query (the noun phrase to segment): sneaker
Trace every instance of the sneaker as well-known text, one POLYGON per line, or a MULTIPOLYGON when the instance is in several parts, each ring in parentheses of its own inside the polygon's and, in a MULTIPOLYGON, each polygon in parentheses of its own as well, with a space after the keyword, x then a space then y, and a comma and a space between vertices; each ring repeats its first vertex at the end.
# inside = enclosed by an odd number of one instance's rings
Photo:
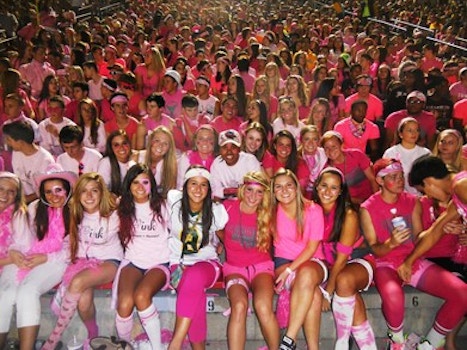
POLYGON ((291 338, 285 335, 284 335, 281 342, 279 349, 280 350, 294 350, 296 349, 296 345, 295 341, 291 338))
POLYGON ((402 343, 395 342, 392 338, 392 334, 388 333, 388 338, 386 350, 407 350, 405 344, 406 344, 405 341, 402 343))

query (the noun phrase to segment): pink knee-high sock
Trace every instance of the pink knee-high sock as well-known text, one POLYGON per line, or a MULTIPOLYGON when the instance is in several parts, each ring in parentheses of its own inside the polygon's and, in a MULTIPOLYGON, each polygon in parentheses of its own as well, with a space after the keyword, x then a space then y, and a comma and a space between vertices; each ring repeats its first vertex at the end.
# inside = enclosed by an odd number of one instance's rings
POLYGON ((355 295, 348 297, 341 297, 334 293, 334 297, 332 303, 332 307, 335 323, 336 323, 337 337, 335 348, 341 350, 348 349, 349 345, 349 339, 351 332, 352 323, 356 301, 356 297, 355 295))
POLYGON ((151 344, 153 350, 158 350, 162 349, 161 336, 161 326, 158 312, 153 303, 146 309, 138 312, 141 322, 151 344))
POLYGON ((133 327, 133 317, 132 313, 129 317, 125 318, 121 317, 117 312, 116 319, 116 327, 118 336, 123 340, 128 341, 128 343, 131 339, 131 334, 133 327))
POLYGON ((374 333, 372 328, 368 320, 367 320, 360 325, 356 326, 352 326, 351 331, 352 335, 360 350, 377 350, 374 333))
POLYGON ((95 318, 91 318, 93 319, 87 320, 84 323, 84 324, 87 330, 88 335, 88 339, 91 339, 97 337, 99 333, 99 329, 95 318))
POLYGON ((47 350, 54 350, 64 331, 69 324, 76 310, 78 302, 81 296, 81 293, 74 293, 66 292, 61 304, 60 310, 57 322, 55 327, 53 331, 47 340, 42 349, 47 350))

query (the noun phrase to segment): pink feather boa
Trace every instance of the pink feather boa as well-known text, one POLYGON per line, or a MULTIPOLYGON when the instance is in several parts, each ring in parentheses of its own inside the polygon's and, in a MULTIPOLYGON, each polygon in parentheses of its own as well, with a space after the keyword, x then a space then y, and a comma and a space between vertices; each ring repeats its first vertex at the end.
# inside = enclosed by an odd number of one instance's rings
MULTIPOLYGON (((53 208, 49 207, 48 210, 49 221, 49 225, 48 230, 45 236, 41 241, 37 240, 36 241, 31 248, 25 255, 29 256, 37 254, 47 254, 59 252, 63 247, 63 242, 65 234, 65 227, 63 217, 63 208, 53 208)), ((30 271, 30 269, 20 269, 17 276, 18 282, 21 282, 27 275, 30 271)))

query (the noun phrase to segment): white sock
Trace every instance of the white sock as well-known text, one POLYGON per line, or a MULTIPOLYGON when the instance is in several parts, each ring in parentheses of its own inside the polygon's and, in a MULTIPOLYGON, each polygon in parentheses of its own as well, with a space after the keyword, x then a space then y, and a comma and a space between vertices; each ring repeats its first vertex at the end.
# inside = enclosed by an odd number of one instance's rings
POLYGON ((158 350, 162 349, 161 338, 161 327, 159 315, 153 303, 146 309, 138 312, 141 322, 151 344, 153 350, 158 350))
POLYGON ((444 343, 445 339, 445 335, 442 334, 437 331, 433 328, 431 328, 426 337, 426 338, 434 348, 436 348, 441 347, 444 343))

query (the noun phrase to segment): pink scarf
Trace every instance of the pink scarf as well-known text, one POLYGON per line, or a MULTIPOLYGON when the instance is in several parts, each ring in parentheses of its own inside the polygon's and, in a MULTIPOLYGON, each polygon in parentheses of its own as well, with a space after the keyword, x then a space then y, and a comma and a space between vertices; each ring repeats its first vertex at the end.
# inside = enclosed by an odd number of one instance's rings
POLYGON ((190 151, 186 153, 188 153, 188 157, 191 165, 197 164, 202 165, 208 170, 210 170, 210 168, 214 160, 214 158, 211 154, 206 160, 203 160, 197 151, 190 151))
MULTIPOLYGON (((11 224, 13 213, 14 207, 14 203, 0 213, 0 258, 5 258, 8 254, 8 249, 12 242, 12 235, 11 224)), ((0 267, 0 272, 2 271, 2 267, 0 267)))
MULTIPOLYGON (((40 241, 36 241, 31 248, 25 255, 28 256, 38 254, 46 254, 53 253, 57 252, 61 250, 63 246, 63 241, 65 234, 65 229, 63 217, 63 208, 53 208, 49 207, 48 210, 49 221, 49 225, 48 230, 44 238, 40 241)), ((30 269, 20 269, 18 272, 18 279, 20 283, 26 276, 29 273, 30 269)))

